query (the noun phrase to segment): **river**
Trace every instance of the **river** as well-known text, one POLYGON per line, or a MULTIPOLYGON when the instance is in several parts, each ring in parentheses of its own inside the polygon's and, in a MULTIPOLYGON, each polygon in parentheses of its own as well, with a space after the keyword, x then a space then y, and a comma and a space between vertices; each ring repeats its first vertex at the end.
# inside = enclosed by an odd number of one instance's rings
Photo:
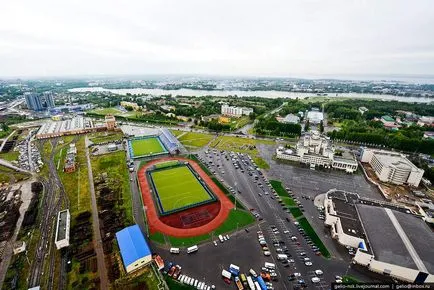
POLYGON ((138 88, 130 89, 107 89, 100 87, 83 87, 79 88, 68 89, 69 92, 110 92, 114 94, 125 95, 129 94, 136 95, 153 95, 158 96, 162 95, 183 96, 206 96, 210 95, 223 97, 236 95, 242 97, 255 96, 269 98, 288 98, 293 99, 297 98, 314 97, 343 98, 362 99, 393 100, 403 102, 429 103, 434 102, 434 98, 420 97, 409 97, 389 95, 370 94, 348 93, 330 93, 326 96, 318 96, 313 93, 303 93, 279 91, 251 91, 229 90, 203 90, 181 89, 175 90, 153 89, 138 88))

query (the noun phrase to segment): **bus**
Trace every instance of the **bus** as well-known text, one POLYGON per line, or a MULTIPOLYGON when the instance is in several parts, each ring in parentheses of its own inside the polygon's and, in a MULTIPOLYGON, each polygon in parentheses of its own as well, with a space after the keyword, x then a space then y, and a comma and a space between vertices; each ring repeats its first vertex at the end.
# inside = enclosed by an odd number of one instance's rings
POLYGON ((188 254, 198 251, 198 247, 199 246, 195 245, 193 246, 192 246, 188 248, 187 247, 187 252, 188 254))
POLYGON ((267 290, 267 287, 262 277, 260 276, 258 276, 257 279, 257 283, 259 284, 260 288, 260 290, 267 290))

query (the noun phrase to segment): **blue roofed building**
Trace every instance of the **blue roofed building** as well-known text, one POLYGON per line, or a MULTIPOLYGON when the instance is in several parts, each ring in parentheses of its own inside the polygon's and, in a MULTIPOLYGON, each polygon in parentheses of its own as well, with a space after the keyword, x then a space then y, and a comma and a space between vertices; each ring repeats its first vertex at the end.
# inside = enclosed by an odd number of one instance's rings
POLYGON ((138 225, 134 225, 125 228, 117 232, 116 236, 125 270, 129 273, 141 267, 146 265, 152 261, 152 257, 150 249, 138 225))

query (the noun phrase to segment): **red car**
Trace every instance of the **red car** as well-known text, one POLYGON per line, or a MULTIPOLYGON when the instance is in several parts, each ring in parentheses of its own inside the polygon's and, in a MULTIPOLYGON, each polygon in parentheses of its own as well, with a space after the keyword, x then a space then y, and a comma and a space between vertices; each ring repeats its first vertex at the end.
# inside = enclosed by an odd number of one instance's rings
POLYGON ((225 283, 229 285, 230 283, 231 285, 231 280, 227 278, 225 278, 223 279, 225 283))
POLYGON ((172 276, 174 273, 176 269, 176 266, 172 266, 168 273, 169 276, 172 276))

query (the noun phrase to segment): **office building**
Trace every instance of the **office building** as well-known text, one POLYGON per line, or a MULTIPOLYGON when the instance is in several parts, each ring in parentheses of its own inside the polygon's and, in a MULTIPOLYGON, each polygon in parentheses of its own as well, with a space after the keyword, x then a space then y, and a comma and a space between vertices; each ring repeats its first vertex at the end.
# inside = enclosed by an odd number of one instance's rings
POLYGON ((51 92, 45 92, 41 94, 36 93, 32 92, 25 92, 24 95, 28 109, 35 111, 40 111, 55 107, 54 98, 54 94, 51 92))
POLYGON ((312 166, 322 166, 326 168, 333 168, 341 170, 344 170, 349 173, 355 172, 358 168, 358 164, 353 154, 346 152, 341 152, 339 156, 335 155, 335 150, 331 142, 330 138, 322 136, 317 132, 305 133, 298 143, 295 150, 291 149, 286 149, 281 145, 276 151, 276 157, 279 159, 294 161, 306 164, 310 164, 312 166))
POLYGON ((361 155, 361 161, 365 163, 369 163, 380 181, 399 185, 406 184, 416 187, 418 187, 424 173, 424 170, 417 167, 402 154, 394 152, 366 148, 362 148, 361 155))
POLYGON ((230 106, 226 104, 223 104, 221 107, 221 114, 224 115, 234 117, 240 117, 244 115, 248 116, 249 115, 254 112, 252 108, 244 107, 240 107, 230 106))
POLYGON ((43 108, 39 97, 37 93, 29 92, 25 92, 24 95, 26 103, 27 106, 29 110, 39 111, 43 110, 43 108))
POLYGON ((152 257, 150 249, 138 225, 134 225, 125 228, 120 231, 116 232, 117 241, 125 270, 129 273, 142 267, 146 265, 152 261, 152 257))

